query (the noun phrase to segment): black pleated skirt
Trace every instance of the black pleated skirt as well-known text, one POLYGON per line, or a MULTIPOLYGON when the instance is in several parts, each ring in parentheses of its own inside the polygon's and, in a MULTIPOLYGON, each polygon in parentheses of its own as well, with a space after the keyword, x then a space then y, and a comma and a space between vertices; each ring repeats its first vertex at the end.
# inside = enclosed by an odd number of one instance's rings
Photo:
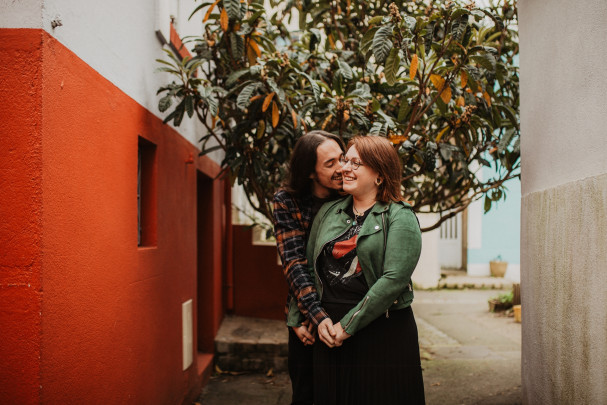
MULTIPOLYGON (((425 404, 424 389, 419 349, 417 328, 411 307, 397 311, 391 311, 388 318, 383 315, 345 341, 341 347, 329 348, 318 339, 314 346, 314 405, 380 405, 425 404)), ((338 322, 350 309, 351 305, 323 303, 333 322, 338 322)))

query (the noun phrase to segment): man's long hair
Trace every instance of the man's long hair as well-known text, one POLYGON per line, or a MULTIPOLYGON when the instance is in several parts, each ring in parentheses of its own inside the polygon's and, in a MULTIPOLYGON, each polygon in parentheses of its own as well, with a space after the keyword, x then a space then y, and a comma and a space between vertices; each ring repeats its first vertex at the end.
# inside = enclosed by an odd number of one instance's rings
POLYGON ((341 138, 334 134, 320 130, 315 130, 307 133, 297 140, 291 155, 289 165, 287 178, 283 186, 286 191, 296 196, 301 197, 312 193, 312 186, 313 182, 310 176, 315 173, 317 161, 317 149, 321 144, 327 140, 334 140, 340 147, 345 152, 345 146, 341 138))

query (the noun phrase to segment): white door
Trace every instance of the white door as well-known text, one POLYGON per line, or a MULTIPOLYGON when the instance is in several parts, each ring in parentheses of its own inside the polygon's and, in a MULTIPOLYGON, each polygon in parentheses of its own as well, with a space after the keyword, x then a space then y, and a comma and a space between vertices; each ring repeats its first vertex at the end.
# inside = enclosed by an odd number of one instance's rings
POLYGON ((439 246, 439 263, 442 268, 462 268, 462 215, 458 214, 442 223, 440 229, 439 246))

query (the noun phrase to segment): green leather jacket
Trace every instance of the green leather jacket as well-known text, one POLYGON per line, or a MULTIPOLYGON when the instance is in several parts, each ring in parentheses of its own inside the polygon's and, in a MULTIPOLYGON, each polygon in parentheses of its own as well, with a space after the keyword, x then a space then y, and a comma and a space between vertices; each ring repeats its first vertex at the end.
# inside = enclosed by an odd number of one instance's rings
MULTIPOLYGON (((346 332, 352 335, 385 313, 389 317, 389 311, 409 307, 413 300, 413 292, 411 286, 411 276, 418 262, 421 251, 421 231, 416 217, 409 204, 403 202, 395 203, 387 203, 377 202, 364 222, 357 239, 357 255, 369 290, 363 299, 355 306, 339 321, 346 332)), ((352 226, 352 219, 345 213, 345 209, 352 204, 352 197, 348 196, 342 199, 327 203, 320 209, 313 224, 308 242, 307 253, 309 270, 314 276, 317 290, 321 298, 323 287, 318 275, 316 261, 325 244, 340 235, 352 226)), ((288 325, 297 326, 304 319, 295 304, 289 308, 288 325)))

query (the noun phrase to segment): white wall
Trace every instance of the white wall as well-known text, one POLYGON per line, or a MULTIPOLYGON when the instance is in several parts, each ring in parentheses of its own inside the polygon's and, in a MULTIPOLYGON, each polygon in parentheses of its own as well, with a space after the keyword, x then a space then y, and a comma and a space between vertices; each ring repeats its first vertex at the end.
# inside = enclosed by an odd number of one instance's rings
MULTIPOLYGON (((440 228, 431 231, 422 233, 422 250, 420 258, 416 268, 413 273, 412 280, 415 285, 420 288, 436 288, 441 277, 439 259, 440 228)), ((422 228, 430 226, 436 223, 438 219, 438 214, 417 214, 420 224, 422 228)))
MULTIPOLYGON (((160 114, 157 107, 159 96, 155 95, 158 88, 173 80, 168 74, 154 72, 159 65, 155 60, 165 57, 161 43, 156 34, 156 30, 159 25, 158 11, 163 3, 168 11, 159 21, 166 22, 172 13, 176 18, 176 24, 179 35, 199 35, 202 31, 201 14, 187 22, 187 18, 197 3, 184 0, 106 0, 102 1, 82 0, 0 0, 0 28, 43 28, 103 76, 147 109, 162 119, 167 114, 160 114), (50 22, 58 17, 63 24, 53 29, 50 22)), ((195 146, 203 131, 202 126, 194 120, 185 119, 177 130, 195 146)), ((218 154, 213 154, 214 160, 219 161, 218 154)))
POLYGON ((521 223, 521 279, 523 335, 522 344, 522 368, 523 400, 524 404, 605 404, 607 396, 607 315, 607 173, 607 136, 605 128, 607 83, 607 2, 603 0, 555 0, 548 2, 526 0, 519 2, 520 33, 522 190, 521 223))
POLYGON ((603 0, 555 0, 548 2, 527 0, 519 2, 521 49, 521 93, 525 116, 521 119, 527 136, 522 136, 522 159, 526 173, 522 178, 522 193, 526 194, 607 172, 607 160, 604 155, 607 150, 607 133, 604 120, 607 104, 605 95, 606 79, 607 47, 604 42, 607 37, 607 3, 603 0))
POLYGON ((0 28, 42 28, 42 12, 43 0, 24 0, 20 1, 10 0, 0 0, 0 28))

